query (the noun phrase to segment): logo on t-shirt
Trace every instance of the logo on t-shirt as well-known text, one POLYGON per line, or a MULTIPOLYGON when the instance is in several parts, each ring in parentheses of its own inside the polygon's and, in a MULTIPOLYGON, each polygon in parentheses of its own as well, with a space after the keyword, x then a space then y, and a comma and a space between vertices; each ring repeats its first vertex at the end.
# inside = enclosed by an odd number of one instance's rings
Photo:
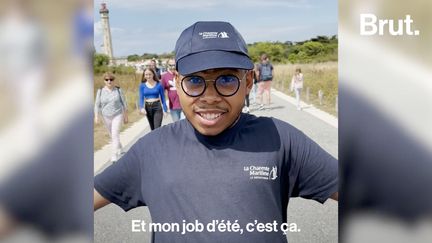
POLYGON ((277 177, 277 167, 275 166, 273 166, 272 169, 269 174, 269 179, 271 180, 275 180, 277 177))
POLYGON ((244 171, 247 172, 248 172, 249 178, 252 180, 257 180, 259 179, 264 180, 274 180, 278 177, 277 174, 277 166, 270 167, 266 166, 244 166, 244 171))
POLYGON ((168 81, 169 89, 169 90, 174 91, 176 90, 175 81, 174 80, 170 80, 168 81))

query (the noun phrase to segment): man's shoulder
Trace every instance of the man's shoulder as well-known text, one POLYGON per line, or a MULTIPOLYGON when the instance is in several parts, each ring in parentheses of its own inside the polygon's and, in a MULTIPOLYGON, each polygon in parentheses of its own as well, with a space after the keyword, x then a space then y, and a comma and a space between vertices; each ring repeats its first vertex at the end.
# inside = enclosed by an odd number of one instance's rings
POLYGON ((272 120, 276 126, 280 131, 298 131, 298 129, 289 123, 285 121, 272 117, 272 120))
POLYGON ((296 131, 299 130, 287 122, 281 120, 273 117, 257 116, 259 117, 249 114, 245 114, 247 120, 245 124, 247 126, 252 126, 258 129, 265 131, 269 131, 273 128, 277 130, 274 131, 278 133, 288 133, 292 131, 296 131))
POLYGON ((256 116, 252 114, 243 114, 243 116, 245 116, 247 122, 251 123, 249 122, 260 124, 260 125, 270 123, 284 124, 289 125, 289 123, 273 117, 261 116, 256 116))
POLYGON ((289 144, 292 139, 292 128, 289 124, 285 122, 272 117, 258 117, 251 115, 245 114, 247 120, 244 122, 240 132, 239 138, 237 141, 235 146, 239 146, 246 149, 251 150, 252 147, 254 151, 278 151, 283 147, 283 144, 289 144))
POLYGON ((186 122, 184 118, 182 120, 162 126, 146 134, 138 140, 140 143, 144 143, 148 144, 149 143, 153 145, 160 146, 161 142, 163 144, 169 142, 167 141, 172 141, 174 140, 170 138, 174 138, 180 136, 181 136, 187 131, 189 131, 187 124, 187 120, 186 122))

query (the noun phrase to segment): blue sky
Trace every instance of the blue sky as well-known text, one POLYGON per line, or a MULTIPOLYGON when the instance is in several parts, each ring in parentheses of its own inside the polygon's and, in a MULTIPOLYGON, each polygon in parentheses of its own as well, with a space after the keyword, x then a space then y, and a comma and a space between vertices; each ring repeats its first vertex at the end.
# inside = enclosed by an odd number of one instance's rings
POLYGON ((94 22, 95 32, 94 39, 96 50, 101 52, 102 36, 100 28, 100 20, 99 9, 102 2, 106 3, 109 10, 114 56, 125 56, 134 54, 153 53, 159 54, 173 51, 177 38, 183 30, 197 21, 209 21, 214 20, 231 22, 243 36, 247 43, 262 41, 302 41, 318 35, 336 35, 338 26, 338 2, 334 0, 195 0, 105 0, 94 0, 94 22))

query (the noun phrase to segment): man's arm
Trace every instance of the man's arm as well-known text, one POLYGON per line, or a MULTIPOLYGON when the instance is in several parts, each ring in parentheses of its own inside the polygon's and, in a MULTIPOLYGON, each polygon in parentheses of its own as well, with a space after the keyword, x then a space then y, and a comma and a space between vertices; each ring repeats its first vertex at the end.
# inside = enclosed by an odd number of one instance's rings
POLYGON ((168 89, 165 89, 164 96, 165 94, 167 109, 168 109, 167 112, 170 112, 169 106, 170 108, 170 103, 168 102, 170 102, 168 93, 168 89))
POLYGON ((336 192, 334 193, 329 197, 332 199, 338 201, 338 192, 336 192))
POLYGON ((111 202, 106 199, 103 197, 94 189, 94 211, 98 210, 98 209, 103 207, 107 205, 111 202))

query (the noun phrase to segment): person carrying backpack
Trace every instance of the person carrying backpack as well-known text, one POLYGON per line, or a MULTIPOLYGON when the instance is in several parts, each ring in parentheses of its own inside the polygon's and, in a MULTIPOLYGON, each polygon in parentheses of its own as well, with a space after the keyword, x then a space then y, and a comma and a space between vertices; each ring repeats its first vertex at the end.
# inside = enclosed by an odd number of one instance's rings
POLYGON ((258 75, 257 73, 258 79, 258 87, 259 105, 260 103, 259 110, 260 110, 264 109, 264 105, 269 105, 271 102, 271 96, 270 94, 271 86, 273 78, 273 66, 270 62, 268 57, 265 53, 261 55, 261 62, 258 66, 258 75), (264 93, 268 94, 267 95, 266 99, 264 99, 264 93))
POLYGON ((105 86, 99 89, 98 89, 96 97, 94 110, 95 118, 95 124, 99 123, 99 114, 101 114, 105 125, 111 138, 112 154, 111 159, 112 163, 118 160, 122 152, 122 146, 120 142, 120 131, 122 120, 125 124, 128 123, 127 108, 127 104, 126 100, 122 91, 119 87, 114 84, 115 77, 111 72, 106 72, 103 76, 105 86))

